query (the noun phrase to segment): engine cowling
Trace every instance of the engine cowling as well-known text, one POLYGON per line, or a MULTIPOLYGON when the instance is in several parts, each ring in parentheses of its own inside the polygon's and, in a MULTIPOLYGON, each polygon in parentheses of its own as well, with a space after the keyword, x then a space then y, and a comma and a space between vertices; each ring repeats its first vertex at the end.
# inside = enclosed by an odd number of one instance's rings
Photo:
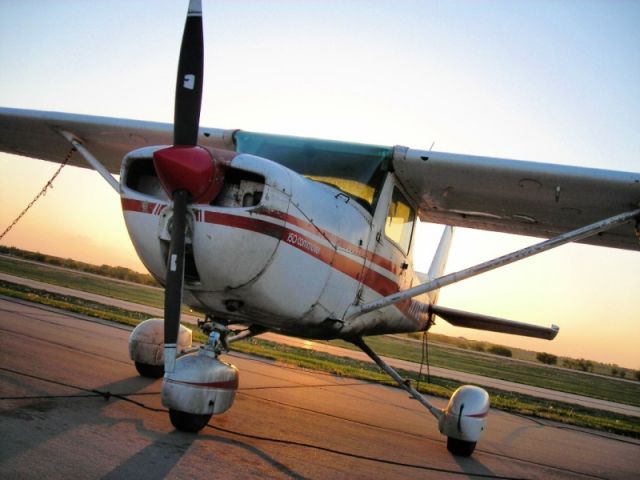
POLYGON ((452 395, 448 404, 439 419, 439 431, 451 439, 474 444, 478 441, 484 429, 487 415, 489 410, 490 402, 488 393, 484 389, 474 386, 466 385, 458 388, 452 395))

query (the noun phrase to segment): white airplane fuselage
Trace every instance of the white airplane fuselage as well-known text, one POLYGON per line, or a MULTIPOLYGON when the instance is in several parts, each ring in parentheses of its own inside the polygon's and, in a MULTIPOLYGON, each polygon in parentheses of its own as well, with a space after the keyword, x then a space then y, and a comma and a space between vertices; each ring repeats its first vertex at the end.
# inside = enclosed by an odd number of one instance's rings
MULTIPOLYGON (((409 226, 407 243, 403 247, 385 236, 385 225, 393 192, 399 188, 392 173, 388 173, 379 192, 373 213, 337 188, 307 178, 277 163, 250 154, 238 154, 227 165, 222 192, 208 204, 193 204, 189 207, 184 302, 193 309, 233 323, 257 324, 286 334, 310 338, 330 338, 422 330, 428 326, 429 295, 393 305, 348 321, 348 307, 406 289, 419 282, 412 267, 413 224, 409 226)), ((143 263, 158 281, 164 285, 172 215, 171 203, 153 173, 151 158, 156 146, 131 152, 123 162, 121 178, 121 199, 125 221, 134 246, 143 263)))

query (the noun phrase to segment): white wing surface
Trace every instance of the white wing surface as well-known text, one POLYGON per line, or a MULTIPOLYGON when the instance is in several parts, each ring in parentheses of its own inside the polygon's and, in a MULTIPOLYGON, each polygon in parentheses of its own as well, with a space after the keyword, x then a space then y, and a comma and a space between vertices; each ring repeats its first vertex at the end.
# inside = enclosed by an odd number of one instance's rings
MULTIPOLYGON (((551 237, 618 214, 635 210, 640 206, 640 173, 623 172, 463 155, 408 149, 398 149, 394 158, 395 173, 418 205, 421 220, 436 223, 540 237, 551 237)), ((583 243, 634 250, 640 250, 636 224, 630 223, 587 239, 583 243)))
MULTIPOLYGON (((0 151, 61 163, 71 148, 70 143, 61 135, 60 131, 66 131, 72 134, 113 174, 119 174, 121 161, 127 153, 137 148, 152 145, 167 145, 172 143, 173 128, 170 124, 53 112, 0 108, 0 151)), ((230 132, 218 129, 200 128, 198 143, 203 146, 225 148, 225 138, 231 141, 230 132)), ((70 161, 71 165, 90 168, 80 155, 74 155, 70 161)))

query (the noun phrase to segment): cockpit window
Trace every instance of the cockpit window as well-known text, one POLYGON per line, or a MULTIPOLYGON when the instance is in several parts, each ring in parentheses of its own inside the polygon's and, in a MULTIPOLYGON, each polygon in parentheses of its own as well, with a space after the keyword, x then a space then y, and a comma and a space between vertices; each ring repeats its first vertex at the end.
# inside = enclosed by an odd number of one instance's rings
POLYGON ((264 134, 239 131, 234 135, 237 152, 253 154, 276 162, 312 180, 324 183, 336 188, 353 198, 372 213, 377 202, 393 152, 392 148, 371 145, 264 134))
POLYGON ((354 180, 335 177, 308 175, 304 175, 309 179, 330 185, 338 189, 352 197, 365 206, 369 211, 376 200, 376 189, 368 184, 364 184, 354 180))
POLYGON ((415 211, 399 189, 395 187, 393 193, 392 200, 390 204, 385 226, 385 235, 391 240, 399 246, 403 253, 407 254, 409 250, 415 219, 415 211))

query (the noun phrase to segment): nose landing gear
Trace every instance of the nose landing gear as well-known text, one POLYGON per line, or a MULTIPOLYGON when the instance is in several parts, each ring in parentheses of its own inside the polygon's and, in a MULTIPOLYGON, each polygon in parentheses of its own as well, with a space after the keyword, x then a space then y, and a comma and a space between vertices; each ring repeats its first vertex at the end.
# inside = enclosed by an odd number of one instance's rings
POLYGON ((198 351, 181 356, 176 360, 174 370, 170 372, 166 372, 164 377, 161 398, 163 404, 169 409, 170 419, 175 428, 179 430, 193 433, 199 431, 206 426, 212 415, 224 413, 232 406, 238 386, 238 370, 232 365, 222 361, 217 357, 227 349, 227 338, 229 331, 225 326, 215 325, 210 332, 208 343, 198 351))

